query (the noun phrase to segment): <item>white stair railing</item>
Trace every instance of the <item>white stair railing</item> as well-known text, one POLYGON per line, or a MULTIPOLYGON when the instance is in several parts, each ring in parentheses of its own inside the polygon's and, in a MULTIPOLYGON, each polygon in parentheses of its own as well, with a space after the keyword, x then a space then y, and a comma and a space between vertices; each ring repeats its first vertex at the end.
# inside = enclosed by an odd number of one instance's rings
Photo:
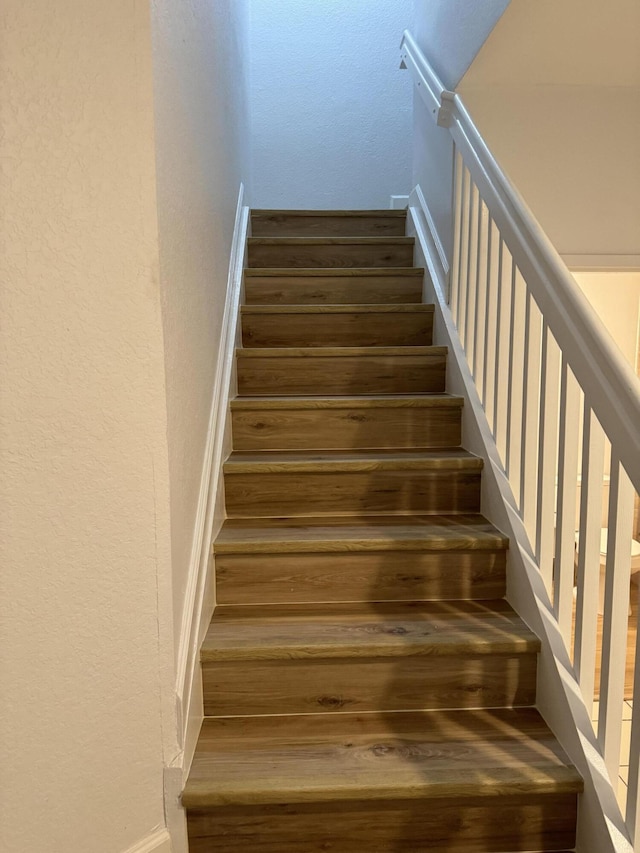
POLYGON ((402 67, 409 69, 430 113, 453 140, 453 248, 450 260, 448 304, 535 559, 543 577, 588 710, 599 697, 597 737, 613 787, 618 784, 619 765, 629 766, 626 824, 634 848, 640 851, 639 775, 640 761, 640 656, 637 652, 637 602, 630 614, 630 576, 634 499, 640 488, 640 382, 621 355, 529 209, 499 167, 458 95, 446 91, 408 31, 401 44, 402 67), (621 750, 624 703, 634 691, 630 741, 621 750), (601 529, 607 528, 606 564, 601 571, 601 529), (609 496, 602 506, 608 472, 609 496), (603 571, 603 595, 598 595, 603 571))

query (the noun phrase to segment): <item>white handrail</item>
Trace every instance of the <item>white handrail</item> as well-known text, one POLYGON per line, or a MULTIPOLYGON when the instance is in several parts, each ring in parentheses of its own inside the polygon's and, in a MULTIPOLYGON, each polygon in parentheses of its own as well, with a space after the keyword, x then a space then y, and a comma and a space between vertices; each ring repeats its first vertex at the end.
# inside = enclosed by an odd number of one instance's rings
POLYGON ((551 242, 531 211, 498 164, 458 95, 445 88, 407 30, 401 42, 402 63, 412 72, 430 112, 438 114, 438 125, 448 127, 468 166, 467 158, 471 158, 476 168, 471 171, 489 206, 511 251, 524 274, 531 274, 526 280, 556 339, 560 340, 570 366, 581 386, 588 389, 590 404, 610 440, 620 448, 620 460, 636 490, 640 493, 640 394, 637 377, 613 342, 551 242))
MULTIPOLYGON (((453 145, 452 207, 453 243, 447 284, 435 261, 431 264, 451 326, 457 333, 462 351, 511 493, 504 498, 519 517, 517 549, 537 566, 552 603, 556 636, 562 638, 589 715, 594 698, 601 700, 597 743, 611 780, 610 793, 618 786, 619 764, 630 764, 626 825, 630 840, 640 852, 640 633, 637 637, 631 744, 624 761, 620 761, 624 702, 629 696, 627 651, 634 499, 640 488, 640 383, 525 202, 497 163, 458 95, 446 90, 409 32, 405 32, 401 45, 401 67, 409 69, 426 108, 438 126, 448 129, 453 145), (610 456, 609 500, 604 503, 604 472, 610 456), (605 561, 601 558, 603 526, 608 532, 605 561), (602 630, 602 654, 597 656, 597 631, 602 630)), ((602 814, 610 827, 616 824, 615 801, 601 791, 602 814)), ((419 191, 412 194, 428 223, 431 216, 419 191)), ((559 671, 564 666, 553 651, 559 671)), ((521 598, 515 580, 514 597, 521 598)), ((601 790, 594 780, 591 792, 601 790)), ((434 234, 430 246, 439 244, 434 234)))

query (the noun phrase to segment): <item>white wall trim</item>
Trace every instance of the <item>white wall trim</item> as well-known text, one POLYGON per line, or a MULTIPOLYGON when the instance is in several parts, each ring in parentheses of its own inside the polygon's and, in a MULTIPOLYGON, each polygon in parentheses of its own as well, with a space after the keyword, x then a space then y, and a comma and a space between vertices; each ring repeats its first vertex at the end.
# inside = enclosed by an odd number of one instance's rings
POLYGON ((426 260, 431 278, 439 283, 443 293, 447 292, 449 272, 449 264, 444 247, 439 235, 432 215, 425 200, 421 187, 417 185, 409 196, 409 209, 421 223, 425 237, 429 246, 429 251, 426 255, 426 260))
POLYGON ((401 210, 405 209, 408 205, 409 199, 409 195, 390 195, 390 204, 389 206, 391 210, 401 210))
MULTIPOLYGON (((523 523, 515 509, 516 503, 502 465, 445 297, 446 291, 437 278, 427 283, 428 299, 435 303, 434 326, 434 343, 448 346, 447 387, 449 393, 462 395, 465 399, 463 411, 463 443, 466 448, 485 460, 482 481, 482 512, 509 537, 507 598, 540 640, 542 647, 538 665, 537 706, 585 781, 585 790, 580 803, 577 848, 582 853, 631 853, 632 849, 583 699, 539 570, 534 560, 523 523)), ((424 223, 427 219, 426 212, 411 206, 407 232, 416 237, 416 258, 430 268, 438 266, 438 260, 428 258, 433 244, 424 223)))
POLYGON ((561 256, 564 262, 571 271, 640 271, 640 254, 562 254, 561 256))
POLYGON ((198 667, 199 649, 213 610, 213 603, 207 602, 206 589, 211 579, 209 570, 215 508, 225 450, 225 432, 232 374, 249 217, 249 208, 244 205, 244 186, 240 184, 230 257, 225 306, 212 397, 192 546, 185 602, 179 640, 176 687, 178 719, 178 737, 182 753, 173 764, 180 764, 185 776, 189 769, 203 710, 191 707, 201 693, 198 667))
POLYGON ((163 827, 154 830, 125 851, 125 853, 171 853, 171 840, 167 829, 163 827))

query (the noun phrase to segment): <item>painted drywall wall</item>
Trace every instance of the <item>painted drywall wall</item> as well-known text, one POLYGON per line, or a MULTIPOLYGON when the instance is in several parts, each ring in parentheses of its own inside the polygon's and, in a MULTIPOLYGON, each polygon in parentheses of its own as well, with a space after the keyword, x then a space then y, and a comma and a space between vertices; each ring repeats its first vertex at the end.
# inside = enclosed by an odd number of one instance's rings
POLYGON ((605 5, 593 0, 538 0, 534 5, 526 0, 513 0, 458 87, 475 120, 506 172, 510 175, 562 255, 595 260, 595 256, 640 256, 640 159, 637 142, 640 135, 640 55, 636 47, 640 36, 640 5, 634 0, 612 0, 605 5))
MULTIPOLYGON (((454 89, 508 4, 509 0, 490 0, 481 4, 471 0, 416 0, 414 37, 447 89, 454 89)), ((427 201, 442 244, 447 252, 451 250, 452 233, 451 199, 452 145, 448 131, 435 125, 432 117, 417 94, 414 99, 413 124, 412 185, 421 187, 427 201)), ((407 75, 407 87, 412 88, 411 78, 407 75)))
POLYGON ((576 281, 627 360, 634 370, 638 370, 640 311, 640 271, 574 271, 572 273, 576 281))
POLYGON ((0 76, 3 80, 0 191, 4 236, 0 274, 3 331, 0 340, 0 503, 2 510, 0 597, 2 608, 0 649, 1 695, 0 849, 5 853, 120 853, 164 825, 162 788, 163 728, 172 728, 162 705, 166 667, 159 626, 171 633, 171 600, 165 583, 170 576, 169 505, 163 349, 156 230, 150 21, 145 3, 61 0, 53 5, 5 0, 0 27, 0 76))
POLYGON ((413 0, 282 0, 251 0, 251 147, 253 163, 253 203, 254 207, 313 208, 388 208, 390 195, 409 193, 411 178, 411 90, 397 66, 401 33, 412 24, 413 0))
POLYGON ((154 62, 160 272, 167 398, 167 431, 170 469, 174 623, 179 634, 183 633, 185 597, 188 581, 194 530, 225 299, 234 218, 240 184, 248 178, 248 130, 246 86, 247 4, 244 0, 184 0, 153 0, 154 62))
POLYGON ((414 36, 445 86, 450 90, 455 89, 499 19, 509 4, 510 0, 483 0, 482 4, 474 0, 416 0, 414 36))

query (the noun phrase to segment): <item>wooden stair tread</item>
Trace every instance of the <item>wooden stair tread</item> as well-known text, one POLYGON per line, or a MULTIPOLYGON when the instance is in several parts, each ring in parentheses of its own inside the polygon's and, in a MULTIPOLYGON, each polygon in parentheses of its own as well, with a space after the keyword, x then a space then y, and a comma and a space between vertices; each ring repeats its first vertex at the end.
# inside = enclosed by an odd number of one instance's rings
POLYGON ((225 475, 252 473, 272 473, 285 472, 289 473, 355 471, 363 472, 387 470, 480 470, 483 466, 483 460, 465 450, 458 448, 431 451, 395 450, 391 452, 373 451, 335 451, 297 452, 279 451, 233 452, 224 464, 225 475))
POLYGON ((356 217, 389 218, 406 219, 406 210, 380 209, 342 209, 338 210, 332 209, 275 209, 251 208, 251 217, 291 216, 310 217, 356 217))
POLYGON ((413 245, 415 241, 414 237, 400 236, 375 236, 369 237, 365 236, 343 237, 306 237, 248 237, 248 246, 300 246, 304 245, 317 246, 347 246, 352 245, 375 246, 388 244, 400 246, 413 245))
POLYGON ((190 775, 182 800, 187 809, 223 805, 289 802, 319 802, 333 800, 502 797, 581 792, 582 781, 535 708, 513 709, 400 712, 357 714, 205 718, 190 775))
POLYGON ((404 356, 439 356, 446 355, 448 351, 447 347, 429 345, 431 346, 374 346, 334 347, 330 346, 320 347, 285 347, 237 348, 237 354, 244 358, 258 358, 325 357, 358 356, 367 357, 404 356))
POLYGON ((313 305, 243 305, 240 312, 244 315, 256 314, 260 315, 271 314, 340 314, 349 313, 366 314, 389 313, 407 313, 411 314, 422 313, 434 314, 434 305, 421 303, 417 304, 407 303, 388 304, 390 303, 376 304, 343 303, 341 304, 313 305))
POLYGON ((322 552, 404 550, 505 550, 508 546, 508 539, 500 533, 481 515, 415 516, 378 516, 358 518, 351 516, 325 517, 318 519, 298 517, 272 519, 226 519, 213 546, 216 554, 260 552, 322 552))
POLYGON ((391 278, 406 277, 422 279, 425 273, 425 269, 420 267, 336 267, 331 268, 315 267, 263 267, 247 267, 244 271, 245 277, 290 277, 294 278, 335 277, 380 277, 391 278))
POLYGON ((202 662, 240 660, 398 657, 430 655, 469 655, 529 653, 539 651, 539 641, 503 599, 495 601, 395 602, 336 603, 301 605, 253 605, 217 607, 201 650, 202 662))
POLYGON ((329 395, 322 397, 316 397, 305 395, 279 396, 269 396, 247 395, 239 396, 230 401, 231 410, 250 410, 255 408, 270 409, 332 409, 355 408, 437 408, 442 407, 461 408, 464 403, 464 397, 442 393, 425 393, 423 394, 390 394, 347 396, 329 395))

